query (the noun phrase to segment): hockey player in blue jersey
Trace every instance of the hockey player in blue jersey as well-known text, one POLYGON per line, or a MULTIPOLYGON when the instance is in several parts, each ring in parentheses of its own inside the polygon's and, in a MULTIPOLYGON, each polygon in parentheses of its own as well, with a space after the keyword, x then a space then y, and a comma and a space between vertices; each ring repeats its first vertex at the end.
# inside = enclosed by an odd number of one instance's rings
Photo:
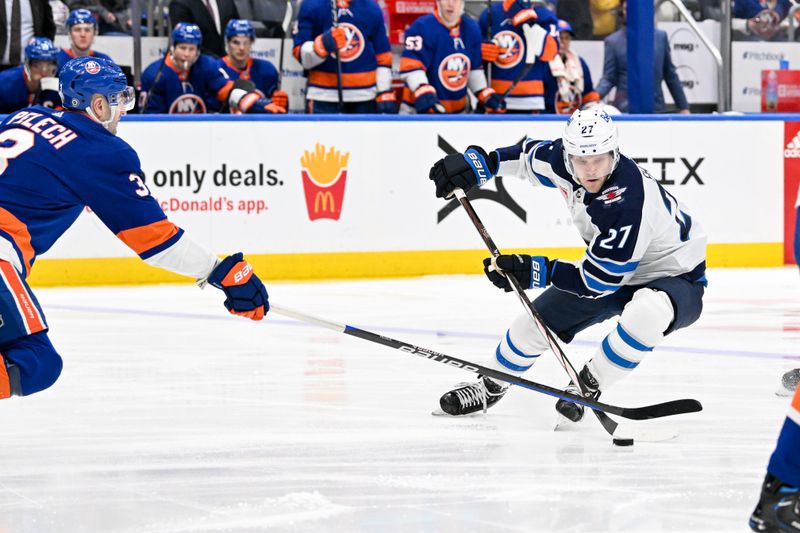
POLYGON ((545 109, 543 80, 549 62, 556 57, 559 47, 556 28, 557 19, 554 13, 546 7, 530 0, 505 0, 491 5, 480 14, 479 21, 482 35, 489 35, 491 39, 482 45, 482 57, 486 68, 491 68, 491 86, 500 94, 505 94, 507 113, 540 113, 545 109))
POLYGON ((778 439, 777 444, 767 466, 767 473, 762 485, 760 498, 750 518, 749 523, 752 531, 766 533, 800 533, 800 388, 795 393, 778 439))
MULTIPOLYGON (((233 19, 227 23, 224 34, 227 54, 217 62, 218 68, 223 68, 231 80, 250 80, 258 92, 249 98, 265 97, 270 99, 272 104, 284 110, 288 108, 288 94, 278 88, 279 78, 277 70, 271 62, 251 57, 251 50, 256 37, 255 30, 251 22, 247 20, 233 19)), ((247 101, 239 103, 239 107, 246 107, 247 101)))
MULTIPOLYGON (((548 328, 563 341, 569 343, 578 332, 618 315, 619 321, 578 375, 595 397, 629 374, 669 333, 693 324, 701 313, 705 282, 705 258, 706 236, 690 210, 633 161, 619 152, 617 127, 603 110, 577 110, 567 122, 562 138, 552 141, 526 140, 516 145, 488 152, 471 145, 464 154, 449 155, 435 164, 430 173, 438 197, 448 197, 456 187, 466 191, 498 175, 517 175, 536 185, 557 188, 564 195, 573 223, 588 247, 581 261, 572 262, 535 255, 506 255, 484 260, 484 272, 496 286, 511 291, 506 275, 514 276, 524 288, 545 289, 532 303, 548 328)), ((521 376, 550 345, 526 313, 514 320, 486 366, 521 376)), ((465 385, 443 395, 440 403, 443 411, 452 415, 470 414, 495 404, 506 393, 506 385, 483 376, 477 383, 465 385)), ((583 406, 560 399, 555 408, 566 418, 578 422, 583 416, 583 406)))
POLYGON ((396 98, 391 88, 392 74, 392 54, 381 9, 374 0, 304 0, 300 6, 294 36, 293 54, 305 69, 309 71, 306 96, 309 113, 338 113, 340 108, 342 113, 397 113, 396 98), (331 1, 336 1, 338 25, 334 26, 331 1), (337 73, 337 54, 341 67, 341 87, 337 73), (339 89, 343 99, 339 103, 339 89))
POLYGON ((209 284, 224 291, 226 308, 232 313, 256 320, 262 319, 269 308, 267 291, 240 252, 221 260, 191 240, 187 234, 168 219, 146 186, 137 154, 127 143, 115 135, 120 117, 134 106, 134 92, 119 67, 107 60, 85 57, 69 61, 60 72, 60 88, 64 98, 64 112, 36 106, 8 115, 0 124, 0 286, 0 315, 4 319, 0 332, 0 398, 29 395, 50 387, 60 375, 63 362, 47 336, 48 326, 43 312, 26 281, 37 257, 47 251, 88 206, 109 229, 148 264, 197 279, 201 286, 209 284))
POLYGON ((461 113, 467 109, 467 89, 471 90, 481 104, 491 112, 501 112, 505 109, 503 99, 488 85, 481 61, 481 37, 478 23, 463 14, 464 0, 437 0, 435 13, 421 16, 405 31, 405 48, 402 54, 400 66, 401 75, 406 85, 403 95, 401 113, 430 113, 434 112, 461 113))
POLYGON ((151 63, 142 74, 140 99, 143 113, 195 114, 219 111, 227 102, 230 107, 249 113, 283 113, 285 109, 263 98, 250 96, 254 90, 247 84, 236 85, 229 77, 224 69, 218 68, 216 59, 200 52, 202 33, 196 24, 178 23, 172 31, 172 47, 162 60, 151 63))
POLYGON ((60 70, 67 61, 76 57, 84 57, 88 56, 112 60, 108 55, 92 50, 93 43, 98 32, 98 24, 96 19, 92 12, 87 9, 77 9, 70 12, 67 18, 66 24, 71 45, 67 48, 62 48, 58 53, 58 70, 60 70))
POLYGON ((0 72, 0 114, 9 113, 31 105, 35 103, 40 103, 53 107, 60 105, 60 98, 58 94, 58 83, 55 77, 56 71, 57 49, 50 39, 42 37, 35 37, 29 41, 25 48, 25 58, 23 64, 0 72))

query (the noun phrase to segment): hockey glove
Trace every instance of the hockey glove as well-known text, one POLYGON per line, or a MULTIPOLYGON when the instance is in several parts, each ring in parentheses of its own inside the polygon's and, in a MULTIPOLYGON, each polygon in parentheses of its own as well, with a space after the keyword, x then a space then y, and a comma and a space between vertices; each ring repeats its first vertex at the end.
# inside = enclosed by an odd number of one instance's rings
POLYGON ((538 17, 537 13, 531 8, 529 3, 523 0, 505 0, 503 4, 503 8, 506 14, 507 18, 511 20, 513 26, 518 26, 529 21, 535 21, 538 17))
POLYGON ((436 184, 436 196, 440 198, 449 198, 456 187, 462 189, 465 193, 478 184, 478 187, 496 175, 497 168, 496 155, 489 156, 480 146, 470 146, 464 154, 454 154, 448 155, 434 164, 429 173, 429 178, 436 184))
POLYGON ((341 27, 333 27, 317 37, 314 41, 314 50, 320 57, 324 58, 333 53, 345 47, 347 43, 347 38, 345 30, 341 27))
POLYGON ((506 49, 501 47, 493 40, 491 41, 484 41, 481 45, 481 58, 484 63, 492 63, 496 61, 500 55, 506 51, 506 49))
POLYGON ((506 105, 502 95, 497 94, 495 90, 487 87, 478 93, 477 97, 479 101, 486 109, 488 113, 504 113, 506 109, 506 105))
POLYGON ((432 86, 428 84, 424 84, 418 87, 414 93, 415 98, 414 105, 417 113, 433 113, 437 112, 437 105, 441 105, 438 100, 436 89, 432 86))
POLYGON ((224 304, 230 313, 256 320, 261 320, 269 310, 268 294, 265 287, 253 270, 252 266, 243 258, 243 254, 240 252, 224 258, 214 269, 208 277, 208 283, 224 292, 226 297, 224 304))
POLYGON ((522 254, 513 255, 501 255, 496 258, 487 258, 483 260, 485 274, 495 286, 509 293, 513 290, 505 274, 515 277, 523 289, 541 288, 546 287, 549 283, 555 261, 543 256, 533 256, 522 254))
POLYGON ((62 106, 62 102, 59 90, 59 85, 58 78, 52 77, 45 77, 41 79, 40 86, 40 91, 36 96, 34 103, 42 106, 56 109, 60 109, 62 106))
POLYGON ((271 99, 271 103, 275 105, 284 109, 288 109, 288 105, 289 101, 288 93, 282 90, 278 89, 272 92, 271 99))
POLYGON ((398 110, 397 101, 395 93, 392 90, 384 92, 377 95, 376 102, 377 113, 382 114, 397 114, 398 110))

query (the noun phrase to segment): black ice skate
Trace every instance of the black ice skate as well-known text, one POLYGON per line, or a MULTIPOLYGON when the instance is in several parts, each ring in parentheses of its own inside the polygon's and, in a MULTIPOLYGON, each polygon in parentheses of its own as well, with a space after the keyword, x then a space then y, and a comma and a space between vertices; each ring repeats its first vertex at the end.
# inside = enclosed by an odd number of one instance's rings
MULTIPOLYGON (((584 406, 564 399, 559 399, 555 406, 558 413, 567 419, 573 422, 578 422, 584 417, 584 406)), ((596 379, 590 372, 585 365, 578 375, 587 390, 591 393, 590 397, 595 400, 600 396, 599 385, 596 379)), ((582 395, 579 387, 572 383, 564 390, 577 395, 582 395)))
POLYGON ((464 384, 445 394, 440 399, 440 406, 443 412, 449 415, 456 416, 468 415, 483 410, 484 412, 498 402, 505 394, 508 388, 507 384, 497 382, 487 377, 479 376, 479 381, 475 383, 464 384))
POLYGON ((752 531, 763 533, 795 533, 800 532, 800 493, 798 489, 785 485, 777 478, 768 473, 762 485, 761 496, 749 520, 749 524, 752 531))
POLYGON ((794 394, 800 382, 800 368, 794 369, 787 372, 782 376, 780 388, 776 391, 776 395, 781 396, 790 396, 794 394))

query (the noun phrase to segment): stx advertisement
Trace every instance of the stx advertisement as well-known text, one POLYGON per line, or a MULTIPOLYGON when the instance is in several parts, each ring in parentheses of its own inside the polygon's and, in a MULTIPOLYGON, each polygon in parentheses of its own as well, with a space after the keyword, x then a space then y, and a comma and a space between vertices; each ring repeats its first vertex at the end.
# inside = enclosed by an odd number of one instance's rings
MULTIPOLYGON (((465 121, 392 120, 380 121, 211 121, 186 119, 160 122, 127 120, 120 126, 120 135, 138 150, 148 189, 170 218, 198 241, 218 253, 240 251, 253 254, 328 253, 481 250, 482 243, 456 202, 437 199, 428 175, 431 164, 450 153, 462 152, 472 143, 491 149, 516 143, 527 135, 544 140, 561 136, 564 120, 499 121, 478 119, 465 121)), ((779 121, 691 120, 667 121, 619 121, 621 149, 694 210, 711 243, 782 243, 783 235, 784 123, 779 121)), ((475 206, 500 248, 552 248, 579 249, 583 247, 558 190, 535 187, 518 176, 499 176, 471 194, 475 206)), ((96 257, 125 257, 133 255, 90 213, 85 213, 47 257, 54 258, 96 257)))

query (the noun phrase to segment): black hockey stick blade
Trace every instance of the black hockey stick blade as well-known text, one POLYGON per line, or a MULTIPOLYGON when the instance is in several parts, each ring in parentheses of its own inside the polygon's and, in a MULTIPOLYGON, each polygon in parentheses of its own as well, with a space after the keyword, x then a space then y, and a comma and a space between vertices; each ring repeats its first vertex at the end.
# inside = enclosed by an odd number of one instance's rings
POLYGON ((618 415, 632 420, 644 420, 682 414, 698 412, 702 411, 702 404, 698 401, 694 399, 680 399, 657 404, 635 408, 622 408, 623 413, 618 415))

